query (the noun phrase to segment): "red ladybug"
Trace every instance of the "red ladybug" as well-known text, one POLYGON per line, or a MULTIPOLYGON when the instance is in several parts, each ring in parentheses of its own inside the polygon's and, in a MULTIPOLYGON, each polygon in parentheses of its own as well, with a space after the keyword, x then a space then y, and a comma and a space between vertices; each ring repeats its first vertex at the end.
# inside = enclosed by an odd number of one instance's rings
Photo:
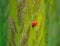
POLYGON ((34 27, 37 25, 37 21, 33 21, 32 24, 33 28, 34 27))

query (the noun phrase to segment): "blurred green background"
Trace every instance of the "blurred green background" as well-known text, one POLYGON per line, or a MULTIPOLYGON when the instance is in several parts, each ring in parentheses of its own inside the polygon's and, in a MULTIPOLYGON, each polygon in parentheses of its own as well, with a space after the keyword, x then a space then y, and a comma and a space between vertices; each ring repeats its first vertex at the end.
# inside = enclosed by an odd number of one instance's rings
POLYGON ((0 0, 0 46, 60 46, 60 0, 0 0), (32 27, 32 23, 33 21, 37 21, 37 25, 34 27, 32 27))

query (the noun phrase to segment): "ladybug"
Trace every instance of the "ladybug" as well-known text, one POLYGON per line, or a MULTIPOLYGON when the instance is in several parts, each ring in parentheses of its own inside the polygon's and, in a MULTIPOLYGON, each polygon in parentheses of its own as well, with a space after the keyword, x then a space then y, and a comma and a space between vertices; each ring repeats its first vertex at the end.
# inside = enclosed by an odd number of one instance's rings
POLYGON ((33 21, 32 23, 32 27, 35 27, 37 25, 37 21, 33 21))

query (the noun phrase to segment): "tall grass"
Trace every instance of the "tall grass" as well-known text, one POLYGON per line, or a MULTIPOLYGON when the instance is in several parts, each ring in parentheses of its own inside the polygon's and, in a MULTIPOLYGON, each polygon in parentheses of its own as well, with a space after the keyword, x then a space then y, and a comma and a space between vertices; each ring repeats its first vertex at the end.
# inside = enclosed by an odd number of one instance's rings
POLYGON ((0 7, 1 5, 0 10, 0 46, 60 46, 59 42, 60 44, 60 33, 59 35, 60 31, 60 27, 59 29, 60 25, 60 20, 59 22, 60 18, 60 12, 59 14, 60 10, 60 5, 59 0, 0 0, 0 7), (37 21, 37 25, 34 27, 32 27, 32 23, 33 21, 37 21))
POLYGON ((0 46, 6 46, 7 40, 8 27, 8 21, 7 23, 9 11, 9 3, 8 5, 9 1, 10 0, 0 0, 0 46))

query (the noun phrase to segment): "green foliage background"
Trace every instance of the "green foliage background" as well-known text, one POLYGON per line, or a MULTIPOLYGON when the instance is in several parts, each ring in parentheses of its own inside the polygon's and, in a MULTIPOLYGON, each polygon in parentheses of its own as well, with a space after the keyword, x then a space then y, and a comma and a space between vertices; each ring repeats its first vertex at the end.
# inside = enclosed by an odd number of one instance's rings
POLYGON ((19 0, 21 1, 17 0, 0 0, 0 46, 60 46, 60 12, 59 14, 60 10, 60 0, 19 0), (32 21, 34 21, 34 20, 38 22, 36 23, 38 23, 36 27, 32 27, 32 21))

